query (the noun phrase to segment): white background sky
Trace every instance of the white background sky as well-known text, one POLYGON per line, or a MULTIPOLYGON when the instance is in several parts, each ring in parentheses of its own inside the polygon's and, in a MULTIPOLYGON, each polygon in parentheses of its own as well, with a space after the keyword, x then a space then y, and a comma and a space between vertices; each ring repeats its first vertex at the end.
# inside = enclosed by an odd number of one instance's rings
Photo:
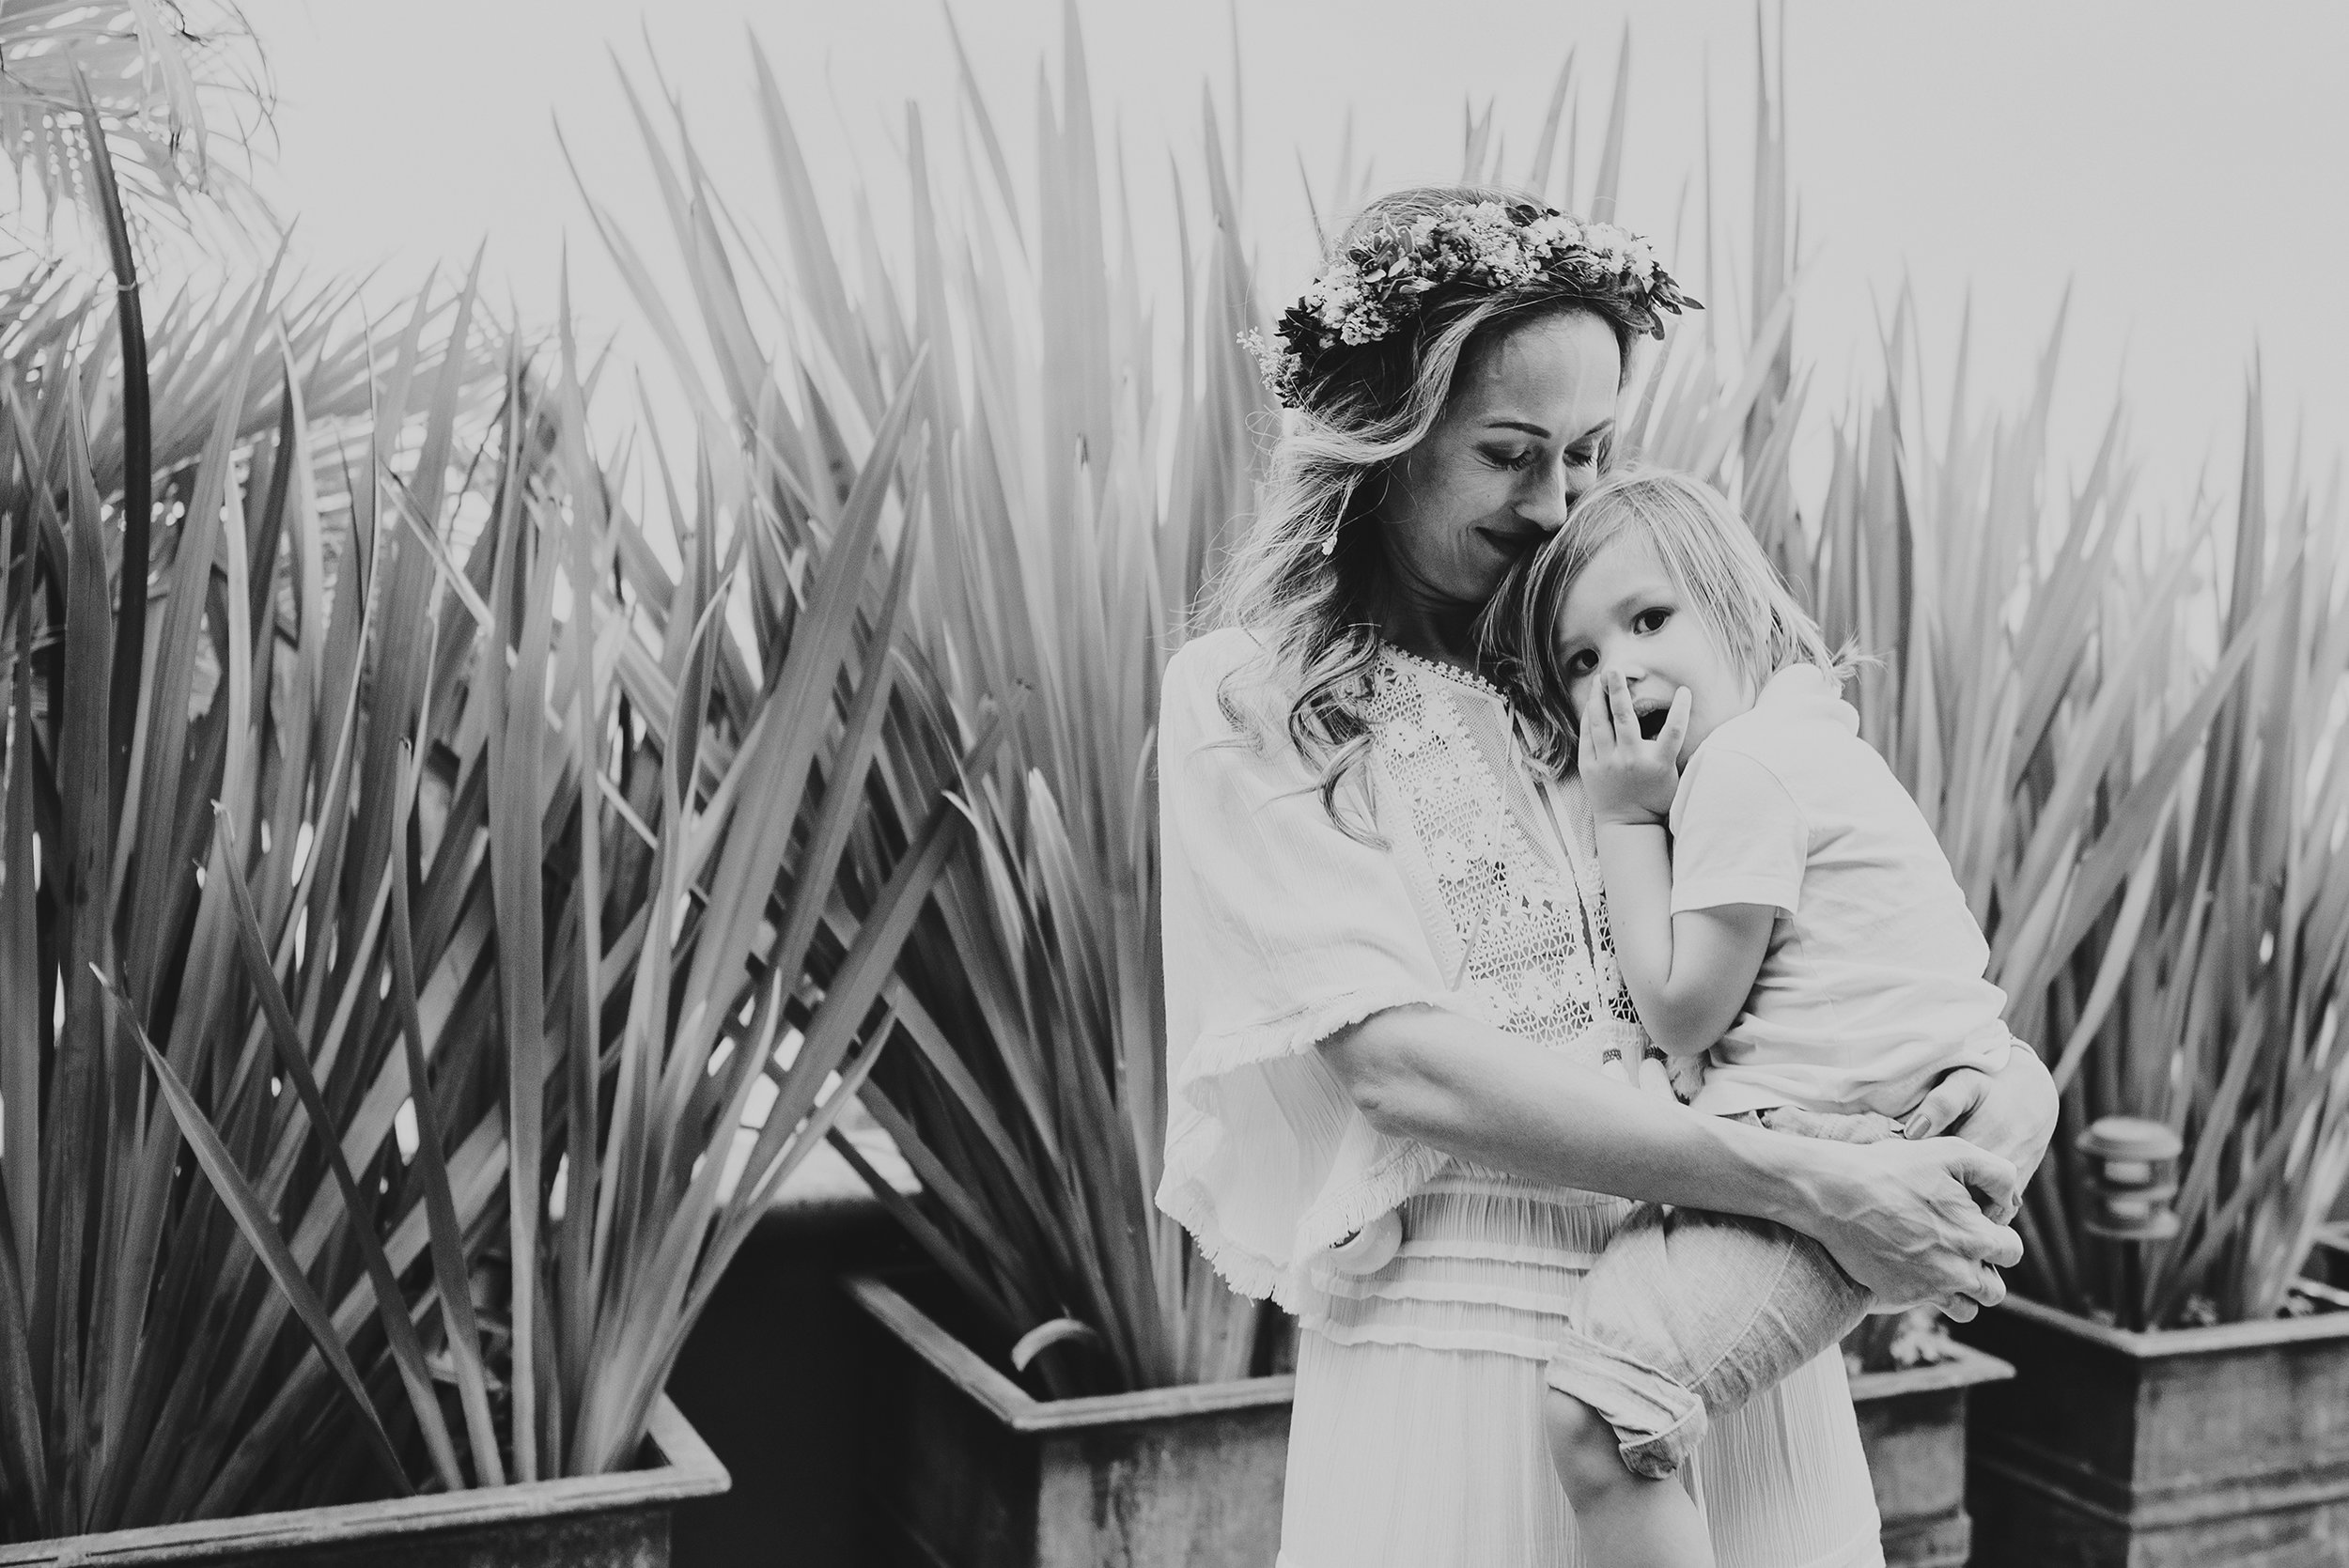
MULTIPOLYGON (((2016 408, 2067 280, 2074 284, 2063 435, 2079 460, 2115 391, 2124 392, 2155 495, 2181 497, 2204 459, 2231 470, 2255 341, 2281 429, 2305 419, 2311 450, 2329 465, 2349 422, 2349 8, 2331 0, 2236 0, 2224 6, 2149 0, 1794 0, 1785 25, 1792 169, 1811 252, 1797 340, 1830 392, 1873 361, 1875 316, 1906 278, 1917 291, 1941 384, 1969 287, 1977 332, 1977 387, 2016 408)), ((747 213, 770 221, 777 209, 754 132, 745 28, 762 40, 838 215, 863 171, 888 225, 898 190, 889 178, 906 99, 922 101, 935 138, 953 124, 955 70, 937 0, 246 0, 281 90, 276 199, 301 216, 301 249, 313 271, 381 265, 385 298, 436 260, 459 265, 487 236, 493 289, 534 313, 552 311, 558 246, 569 235, 576 295, 589 318, 617 322, 624 309, 556 146, 557 119, 600 200, 645 237, 664 228, 610 54, 645 79, 648 38, 721 183, 747 213)), ((1530 145, 1565 51, 1579 49, 1585 159, 1594 157, 1618 39, 1632 25, 1631 115, 1622 220, 1672 246, 1681 185, 1699 167, 1708 69, 1719 182, 1741 193, 1750 155, 1755 13, 1750 0, 1563 4, 1505 0, 1239 0, 1237 22, 1251 209, 1269 298, 1302 287, 1311 244, 1297 161, 1326 182, 1348 109, 1383 184, 1457 174, 1464 104, 1496 101, 1512 146, 1530 145)), ((1085 0, 1081 9, 1101 119, 1120 126, 1145 238, 1163 225, 1170 146, 1195 179, 1203 82, 1229 110, 1232 24, 1221 5, 1085 0)), ((979 78, 1021 162, 1041 63, 1061 71, 1059 0, 957 0, 979 78)), ((1692 229, 1675 265, 1701 284, 1692 229)))

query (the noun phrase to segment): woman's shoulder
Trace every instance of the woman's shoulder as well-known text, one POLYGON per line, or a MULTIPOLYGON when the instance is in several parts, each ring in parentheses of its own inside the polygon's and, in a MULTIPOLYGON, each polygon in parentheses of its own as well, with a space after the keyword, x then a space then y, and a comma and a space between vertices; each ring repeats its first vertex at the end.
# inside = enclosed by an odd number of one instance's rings
POLYGON ((1190 637, 1169 660, 1163 678, 1169 691, 1180 686, 1220 685, 1224 678, 1258 658, 1263 650, 1262 641, 1253 631, 1240 626, 1225 626, 1190 637))
POLYGON ((1275 705, 1274 675, 1262 641, 1252 630, 1236 626, 1215 629, 1189 639, 1168 660, 1161 678, 1161 722, 1224 731, 1242 727, 1241 718, 1270 711, 1275 705))

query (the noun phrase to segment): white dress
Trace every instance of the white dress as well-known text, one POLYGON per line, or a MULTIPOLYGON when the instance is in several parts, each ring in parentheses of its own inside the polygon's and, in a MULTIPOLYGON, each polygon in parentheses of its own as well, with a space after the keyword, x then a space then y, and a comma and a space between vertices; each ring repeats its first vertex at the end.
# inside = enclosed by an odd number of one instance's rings
MULTIPOLYGON (((1335 1030, 1394 1005, 1431 1004, 1478 1017, 1592 1068, 1622 1075, 1645 1045, 1607 940, 1588 812, 1573 786, 1543 786, 1518 759, 1504 700, 1475 677, 1390 649, 1375 675, 1372 751, 1361 787, 1340 796, 1365 833, 1342 833, 1326 815, 1314 774, 1283 741, 1252 744, 1232 727, 1223 700, 1284 716, 1285 701, 1252 689, 1254 639, 1232 629, 1196 639, 1169 663, 1159 721, 1163 919, 1172 1087, 1161 1207, 1183 1222, 1235 1289, 1281 1301, 1302 1325, 1280 1568, 1584 1568, 1542 1437, 1543 1371, 1568 1294, 1631 1206, 1623 1200, 1522 1181, 1371 1128, 1315 1048, 1335 1030), (1324 1250, 1395 1208, 1406 1237, 1394 1260, 1372 1275, 1347 1275, 1327 1265, 1324 1250)), ((1709 1523, 1720 1568, 1881 1568, 1876 1512, 1840 1358, 1832 1352, 1716 1426, 1687 1475, 1709 1523)))

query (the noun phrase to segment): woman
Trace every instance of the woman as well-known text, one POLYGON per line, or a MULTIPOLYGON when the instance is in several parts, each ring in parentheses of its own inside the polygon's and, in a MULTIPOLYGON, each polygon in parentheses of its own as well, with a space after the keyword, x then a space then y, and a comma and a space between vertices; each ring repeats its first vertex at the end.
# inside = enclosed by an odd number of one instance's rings
MULTIPOLYGON (((1283 1525, 1283 1568, 1586 1568, 1544 1445, 1544 1371, 1567 1292, 1637 1199, 1753 1215, 1811 1234, 1883 1302, 1931 1301, 1961 1319, 2004 1294, 1996 1270, 2021 1253, 2003 1219, 2052 1128, 2055 1100, 2043 1067, 2020 1049, 1999 1075, 1952 1074, 1925 1108, 1930 1127, 1963 1122, 1966 1137, 1850 1147, 1698 1116, 1638 1078, 1645 1044, 1612 959, 1588 814, 1574 780, 1545 780, 1523 760, 1504 700, 1480 675, 1474 623, 1512 561, 1561 522, 1603 459, 1633 343, 1686 302, 1640 241, 1605 225, 1581 225, 1501 194, 1457 189, 1399 192, 1366 210, 1264 356, 1268 381, 1298 414, 1277 450, 1268 504, 1227 571, 1211 630, 1170 661, 1161 713, 1160 774, 1172 1106, 1161 1202, 1237 1290, 1277 1298, 1303 1326, 1283 1525)), ((1721 1421, 1688 1469, 1722 1568, 1840 1568, 1880 1563, 1875 1508, 1839 1358, 1828 1355, 1721 1421)))

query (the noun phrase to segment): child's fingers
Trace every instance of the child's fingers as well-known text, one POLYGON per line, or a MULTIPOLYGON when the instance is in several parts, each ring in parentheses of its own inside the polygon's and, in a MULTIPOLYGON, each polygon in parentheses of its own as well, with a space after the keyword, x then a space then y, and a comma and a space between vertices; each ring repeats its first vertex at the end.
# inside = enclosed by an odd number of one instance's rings
POLYGON ((1939 1135, 1959 1123, 1982 1102, 1988 1083, 1987 1076, 1975 1068, 1960 1068, 1945 1074, 1904 1123, 1904 1136, 1913 1141, 1939 1135))
POLYGON ((1620 672, 1609 671, 1604 678, 1610 714, 1613 721, 1617 738, 1626 743, 1640 736, 1639 725, 1626 683, 1620 672))
POLYGON ((1581 727, 1582 745, 1590 750, 1590 756, 1584 760, 1595 760, 1598 751, 1613 738, 1611 714, 1609 706, 1605 680, 1594 683, 1584 706, 1581 727))
POLYGON ((1657 737, 1664 756, 1677 758, 1691 722, 1692 695, 1688 688, 1678 687, 1657 737))

